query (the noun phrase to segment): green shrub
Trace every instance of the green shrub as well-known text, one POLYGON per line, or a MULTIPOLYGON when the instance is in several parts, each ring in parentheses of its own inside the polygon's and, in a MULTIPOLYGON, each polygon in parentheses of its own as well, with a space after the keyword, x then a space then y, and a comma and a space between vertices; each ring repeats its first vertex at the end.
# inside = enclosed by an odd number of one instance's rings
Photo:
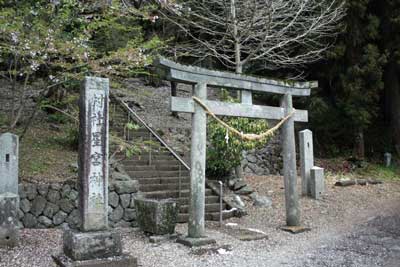
MULTIPOLYGON (((228 132, 223 126, 213 119, 211 117, 208 122, 207 137, 209 142, 207 148, 207 162, 206 167, 207 176, 216 178, 217 177, 223 177, 229 174, 233 167, 239 166, 242 159, 242 151, 246 150, 250 150, 264 145, 268 138, 258 141, 243 141, 232 132, 228 132)), ((239 118, 230 117, 228 118, 225 117, 221 119, 232 127, 244 133, 249 133, 260 134, 268 130, 268 124, 266 120, 259 119, 239 118)), ((224 90, 222 99, 232 102, 234 101, 224 90)))

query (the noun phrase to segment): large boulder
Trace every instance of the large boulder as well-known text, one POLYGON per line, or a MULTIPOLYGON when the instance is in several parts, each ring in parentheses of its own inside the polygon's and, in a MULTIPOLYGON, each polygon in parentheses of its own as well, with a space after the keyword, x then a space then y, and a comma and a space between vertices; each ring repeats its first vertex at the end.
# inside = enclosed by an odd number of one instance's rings
POLYGON ((137 215, 137 219, 140 229, 145 232, 157 235, 173 234, 175 231, 175 226, 176 226, 179 208, 175 200, 170 199, 158 200, 138 198, 139 199, 135 199, 135 206, 137 215))

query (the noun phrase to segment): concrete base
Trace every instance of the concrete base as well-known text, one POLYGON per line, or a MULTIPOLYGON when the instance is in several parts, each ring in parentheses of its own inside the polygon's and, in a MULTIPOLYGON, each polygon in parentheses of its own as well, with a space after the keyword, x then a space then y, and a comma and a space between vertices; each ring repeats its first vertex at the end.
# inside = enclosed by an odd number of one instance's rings
POLYGON ((203 246, 216 243, 216 240, 211 238, 206 237, 196 238, 184 237, 180 237, 182 238, 178 238, 176 242, 184 245, 190 247, 196 247, 203 246))
POLYGON ((62 267, 138 267, 137 259, 128 255, 124 255, 113 257, 102 259, 96 259, 81 261, 74 261, 68 257, 64 255, 58 256, 53 256, 53 260, 54 260, 57 266, 62 267))
POLYGON ((84 232, 79 232, 68 230, 64 232, 63 240, 64 246, 63 248, 65 255, 75 261, 95 260, 97 259, 121 256, 122 254, 122 249, 121 236, 119 232, 113 231, 84 232))
POLYGON ((311 228, 309 228, 301 226, 284 226, 280 228, 281 230, 292 233, 293 234, 297 234, 309 231, 311 231, 311 228))

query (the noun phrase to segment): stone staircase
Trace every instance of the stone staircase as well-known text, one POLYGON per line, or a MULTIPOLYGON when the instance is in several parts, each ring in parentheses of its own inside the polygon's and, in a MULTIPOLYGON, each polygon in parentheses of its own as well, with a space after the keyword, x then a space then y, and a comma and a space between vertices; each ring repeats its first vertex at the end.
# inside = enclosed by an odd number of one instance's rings
MULTIPOLYGON (((164 199, 171 198, 176 199, 180 206, 180 210, 178 218, 178 222, 183 223, 188 221, 189 217, 189 205, 190 173, 182 163, 164 146, 151 133, 147 128, 141 128, 127 132, 123 130, 124 126, 127 122, 127 112, 120 105, 118 108, 114 107, 114 111, 111 117, 110 129, 119 136, 133 143, 140 144, 148 143, 151 148, 138 154, 126 159, 123 155, 117 155, 123 165, 126 172, 133 178, 138 180, 140 190, 146 198, 157 199, 164 199)), ((205 220, 218 221, 220 217, 220 197, 210 188, 206 188, 206 195, 205 220)), ((233 216, 233 213, 223 212, 223 218, 226 219, 233 216)), ((223 201, 222 211, 231 208, 223 201)))

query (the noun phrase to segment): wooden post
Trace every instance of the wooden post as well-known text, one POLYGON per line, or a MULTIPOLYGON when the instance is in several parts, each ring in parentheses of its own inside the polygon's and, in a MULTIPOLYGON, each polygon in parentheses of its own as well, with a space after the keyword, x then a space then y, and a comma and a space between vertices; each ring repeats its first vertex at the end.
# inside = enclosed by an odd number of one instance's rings
MULTIPOLYGON (((297 186, 296 156, 295 145, 294 120, 293 115, 282 127, 282 138, 281 140, 283 152, 284 174, 285 194, 286 210, 286 218, 287 226, 300 226, 300 213, 297 186)), ((293 109, 292 100, 292 95, 286 93, 282 98, 281 103, 281 107, 283 107, 285 111, 285 116, 291 113, 293 109)))
MULTIPOLYGON (((189 238, 199 238, 205 236, 205 227, 204 223, 205 217, 205 175, 206 153, 206 134, 207 120, 206 113, 200 105, 196 103, 194 107, 194 113, 192 117, 191 155, 190 188, 188 234, 189 238)), ((199 83, 195 85, 193 95, 204 101, 207 97, 207 85, 204 83, 199 83)))

